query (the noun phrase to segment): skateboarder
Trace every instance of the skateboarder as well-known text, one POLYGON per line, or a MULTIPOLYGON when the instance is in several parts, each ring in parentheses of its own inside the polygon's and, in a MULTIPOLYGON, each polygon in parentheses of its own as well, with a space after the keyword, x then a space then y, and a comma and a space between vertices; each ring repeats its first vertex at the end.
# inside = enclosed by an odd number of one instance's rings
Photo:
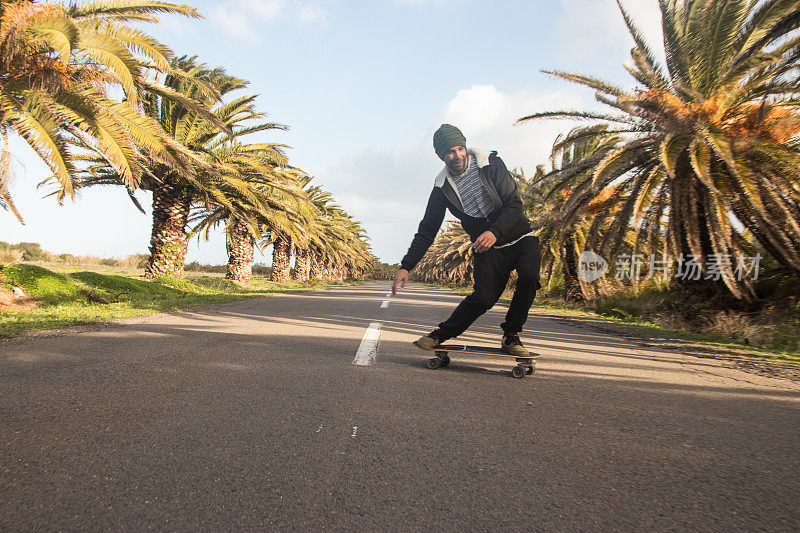
POLYGON ((461 334, 480 316, 495 305, 505 288, 512 270, 516 270, 518 275, 517 285, 502 328, 501 348, 504 352, 521 357, 530 355, 518 337, 527 318, 539 284, 540 257, 539 240, 531 230, 530 222, 524 213, 516 182, 497 153, 466 147, 465 137, 459 129, 449 124, 442 124, 433 137, 434 150, 446 166, 437 176, 421 223, 393 281, 392 294, 405 287, 409 274, 432 244, 444 218, 446 208, 461 221, 462 227, 470 236, 474 253, 473 265, 474 291, 459 304, 450 317, 429 334, 420 338, 417 343, 421 348, 434 349, 445 341, 461 334))

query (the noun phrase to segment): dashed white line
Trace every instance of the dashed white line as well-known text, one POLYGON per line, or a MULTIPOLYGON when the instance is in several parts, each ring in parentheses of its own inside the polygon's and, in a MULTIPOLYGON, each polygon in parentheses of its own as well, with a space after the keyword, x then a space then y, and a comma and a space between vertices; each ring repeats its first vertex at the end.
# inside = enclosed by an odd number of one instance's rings
POLYGON ((381 308, 388 308, 389 304, 389 300, 382 301, 381 308))
POLYGON ((381 322, 372 322, 366 330, 352 364, 364 366, 369 365, 375 360, 377 353, 377 348, 379 341, 381 326, 381 322))

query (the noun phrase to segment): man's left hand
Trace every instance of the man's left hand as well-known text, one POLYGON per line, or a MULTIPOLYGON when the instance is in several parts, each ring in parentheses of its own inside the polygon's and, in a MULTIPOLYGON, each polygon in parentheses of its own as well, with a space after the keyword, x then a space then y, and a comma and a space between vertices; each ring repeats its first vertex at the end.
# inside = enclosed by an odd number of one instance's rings
POLYGON ((495 235, 490 231, 486 231, 478 237, 473 245, 473 248, 476 253, 480 253, 484 252, 488 250, 496 243, 497 239, 495 235))

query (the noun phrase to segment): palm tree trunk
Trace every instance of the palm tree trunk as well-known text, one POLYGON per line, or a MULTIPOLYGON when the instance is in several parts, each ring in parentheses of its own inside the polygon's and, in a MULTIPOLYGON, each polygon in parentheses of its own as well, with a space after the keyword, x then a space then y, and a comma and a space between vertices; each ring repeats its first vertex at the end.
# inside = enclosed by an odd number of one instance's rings
POLYGON ((311 256, 310 266, 310 270, 309 274, 311 278, 314 278, 322 280, 324 277, 324 262, 320 254, 312 253, 311 256))
POLYGON ((255 240, 247 227, 244 223, 238 220, 232 221, 228 220, 228 224, 234 223, 228 234, 228 250, 229 258, 226 279, 245 284, 249 284, 251 279, 253 259, 255 240))
POLYGON ((290 277, 290 263, 292 248, 292 243, 291 238, 277 237, 273 244, 273 258, 271 276, 271 281, 276 282, 280 282, 287 281, 290 277))
POLYGON ((672 229, 676 252, 686 259, 693 255, 701 265, 701 272, 698 279, 679 277, 675 279, 676 285, 693 294, 717 295, 726 290, 739 299, 750 299, 751 294, 747 290, 747 280, 735 280, 732 273, 732 267, 728 267, 728 283, 705 279, 705 275, 708 271, 708 260, 714 253, 706 211, 704 187, 694 175, 688 153, 684 151, 677 159, 672 184, 672 213, 670 219, 674 220, 672 229))
POLYGON ((582 289, 579 278, 579 273, 578 254, 575 243, 575 237, 572 235, 565 240, 563 253, 564 255, 563 262, 564 284, 564 300, 569 301, 580 302, 585 300, 585 296, 582 289))
POLYGON ((164 275, 178 278, 183 277, 184 261, 187 249, 187 238, 186 227, 191 204, 188 194, 183 188, 168 184, 164 184, 153 190, 153 225, 151 235, 150 250, 151 256, 145 268, 145 276, 150 277, 158 275, 164 275))
POLYGON ((328 271, 328 275, 330 280, 334 282, 338 281, 338 277, 339 273, 338 268, 338 263, 336 262, 332 262, 329 264, 328 271))
POLYGON ((311 267, 311 252, 305 248, 303 249, 297 249, 295 257, 295 274, 294 279, 300 281, 308 281, 311 267))
POLYGON ((327 281, 331 281, 330 261, 328 258, 324 258, 321 262, 320 269, 321 267, 321 279, 327 281))

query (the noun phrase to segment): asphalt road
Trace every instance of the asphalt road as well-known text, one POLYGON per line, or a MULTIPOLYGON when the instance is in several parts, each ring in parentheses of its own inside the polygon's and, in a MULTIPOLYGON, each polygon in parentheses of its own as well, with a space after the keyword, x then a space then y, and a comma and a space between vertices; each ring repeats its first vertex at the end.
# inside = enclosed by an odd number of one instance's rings
MULTIPOLYGON (((747 374, 713 361, 643 348, 623 339, 583 329, 548 315, 532 315, 522 340, 542 354, 534 376, 514 380, 509 373, 512 363, 496 358, 455 358, 448 369, 427 370, 425 354, 408 343, 446 317, 461 297, 417 285, 390 299, 388 282, 252 300, 193 311, 164 314, 91 329, 0 341, 0 528, 4 530, 229 530, 233 529, 659 531, 800 531, 800 389, 796 383, 747 374), (361 350, 369 365, 353 364, 369 325, 381 324, 377 351, 361 350)), ((485 314, 461 340, 496 345, 504 308, 485 314)))

